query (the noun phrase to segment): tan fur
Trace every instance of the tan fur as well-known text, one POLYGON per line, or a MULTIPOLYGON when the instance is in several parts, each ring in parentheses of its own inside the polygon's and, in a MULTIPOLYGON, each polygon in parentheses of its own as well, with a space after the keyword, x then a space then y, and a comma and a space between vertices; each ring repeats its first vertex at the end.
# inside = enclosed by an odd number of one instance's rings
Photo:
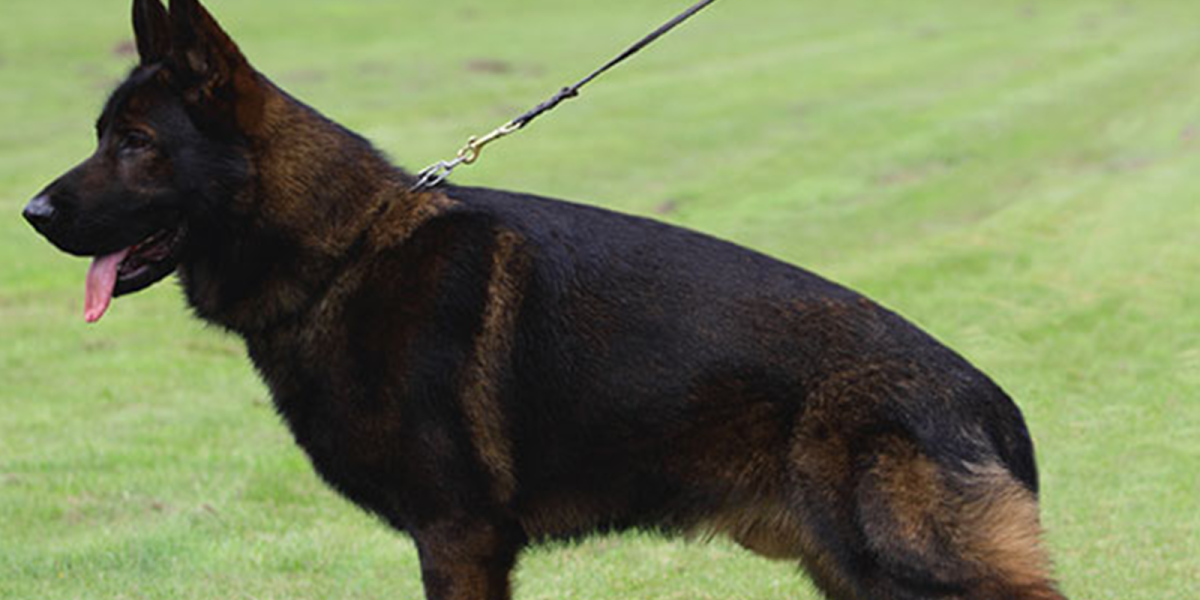
POLYGON ((718 534, 726 535, 748 550, 767 558, 779 560, 795 560, 804 556, 811 545, 793 511, 781 501, 768 500, 734 507, 711 517, 690 534, 694 538, 706 539, 718 534))
POLYGON ((862 522, 869 544, 882 554, 918 561, 932 574, 945 582, 970 582, 986 597, 1061 598, 1052 586, 1048 560, 1040 541, 1041 534, 1036 497, 998 463, 967 465, 968 474, 950 473, 932 461, 905 440, 888 440, 882 446, 860 489, 859 504, 871 513, 862 522), (880 511, 888 516, 880 519, 880 511))
POLYGON ((404 204, 408 198, 390 166, 364 149, 329 135, 326 123, 317 115, 298 106, 267 82, 263 81, 265 100, 261 146, 255 150, 255 166, 261 175, 262 188, 247 211, 258 211, 260 216, 273 230, 286 233, 312 252, 328 256, 335 256, 345 251, 370 224, 367 218, 375 216, 373 209, 385 202, 404 204), (355 167, 363 172, 351 180, 334 176, 329 170, 345 168, 332 161, 345 160, 344 156, 329 158, 342 150, 357 156, 355 167), (327 197, 338 197, 338 202, 326 202, 327 197))
POLYGON ((497 236, 487 294, 487 305, 484 310, 481 330, 476 340, 472 359, 461 381, 462 403, 476 451, 493 478, 493 492, 499 501, 508 502, 516 489, 511 444, 507 431, 505 413, 498 403, 499 379, 506 369, 512 342, 512 333, 522 296, 522 284, 529 260, 522 253, 522 240, 516 233, 504 232, 497 236))
POLYGON ((1041 531, 1037 501, 1031 493, 1012 478, 1010 474, 998 464, 991 463, 983 465, 972 465, 971 496, 962 500, 957 509, 958 522, 961 528, 955 535, 965 558, 1001 576, 1006 582, 1019 587, 1036 587, 1049 581, 1049 561, 1040 541, 1041 531))
POLYGON ((942 531, 937 522, 947 510, 947 493, 942 484, 938 466, 922 455, 909 443, 893 440, 883 444, 887 449, 877 457, 874 465, 866 476, 871 496, 860 501, 883 504, 891 517, 888 521, 865 519, 864 529, 869 539, 888 540, 888 548, 900 547, 926 555, 936 555, 942 531))

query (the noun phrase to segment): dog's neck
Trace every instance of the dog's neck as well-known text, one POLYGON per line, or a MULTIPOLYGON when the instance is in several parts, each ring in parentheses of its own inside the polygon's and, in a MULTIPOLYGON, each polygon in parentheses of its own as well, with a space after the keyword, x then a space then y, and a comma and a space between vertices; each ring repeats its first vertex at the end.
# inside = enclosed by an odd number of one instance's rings
POLYGON ((442 194, 410 194, 411 176, 388 162, 369 142, 275 88, 267 100, 261 128, 250 141, 254 182, 251 192, 231 203, 235 227, 205 231, 178 270, 190 303, 199 317, 246 336, 304 318, 348 263, 380 248, 399 244, 420 223, 428 219, 449 203, 442 194))
POLYGON ((402 201, 406 175, 389 162, 363 138, 333 122, 275 87, 266 100, 261 124, 252 139, 255 175, 257 182, 252 210, 273 231, 285 231, 303 246, 319 253, 334 255, 344 251, 366 224, 375 207, 386 201, 402 201))

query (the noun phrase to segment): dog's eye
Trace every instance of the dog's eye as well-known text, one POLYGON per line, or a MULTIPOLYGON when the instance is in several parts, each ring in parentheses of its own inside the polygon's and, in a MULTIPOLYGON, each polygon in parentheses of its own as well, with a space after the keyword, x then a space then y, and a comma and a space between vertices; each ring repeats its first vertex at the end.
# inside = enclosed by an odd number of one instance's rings
POLYGON ((123 153, 129 153, 138 152, 149 148, 152 144, 152 138, 147 134, 141 131, 131 130, 122 134, 119 143, 119 150, 123 153))

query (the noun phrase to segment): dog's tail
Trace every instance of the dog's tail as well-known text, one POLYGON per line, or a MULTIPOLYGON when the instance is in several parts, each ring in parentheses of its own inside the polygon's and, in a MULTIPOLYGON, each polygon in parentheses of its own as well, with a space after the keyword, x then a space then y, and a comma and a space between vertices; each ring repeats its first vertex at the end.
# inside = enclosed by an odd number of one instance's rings
POLYGON ((958 465, 953 470, 933 461, 909 442, 890 443, 874 458, 873 465, 859 485, 857 492, 858 519, 868 547, 881 569, 880 590, 912 588, 915 595, 921 594, 916 590, 959 589, 963 598, 974 600, 1065 600, 1050 577, 1050 563, 1042 544, 1038 504, 1034 492, 998 460, 958 465))
POLYGON ((959 478, 964 482, 959 502, 959 513, 947 515, 947 526, 958 533, 956 542, 963 559, 977 566, 984 578, 981 587, 982 597, 1039 600, 1066 600, 1054 585, 1050 575, 1050 561, 1043 547, 1038 505, 1035 495, 1006 469, 995 463, 981 465, 970 465, 968 474, 959 478))

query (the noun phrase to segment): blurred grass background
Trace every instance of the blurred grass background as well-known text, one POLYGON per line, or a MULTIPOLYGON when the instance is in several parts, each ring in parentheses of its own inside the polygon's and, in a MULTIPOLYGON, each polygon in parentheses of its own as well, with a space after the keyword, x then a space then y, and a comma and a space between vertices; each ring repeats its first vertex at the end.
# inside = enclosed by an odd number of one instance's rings
MULTIPOLYGON (((1043 477, 1043 517, 1063 588, 1075 599, 1193 599, 1200 588, 1200 40, 1200 6, 1193 1, 873 1, 726 0, 522 134, 494 148, 456 181, 572 198, 697 228, 792 261, 861 290, 926 327, 998 380, 1021 403, 1036 438, 1043 477)), ((419 598, 419 574, 412 545, 323 487, 273 412, 237 341, 191 320, 173 284, 118 301, 100 326, 84 327, 81 316, 85 262, 58 254, 18 218, 25 200, 92 150, 92 125, 107 92, 133 63, 127 0, 3 0, 0 26, 0 598, 419 598)), ((365 135, 413 171, 450 154, 470 135, 485 132, 581 76, 687 4, 662 0, 379 1, 211 0, 207 3, 256 65, 293 93, 365 135)), ((517 576, 518 599, 817 598, 793 566, 760 560, 727 543, 693 544, 629 535, 529 552, 517 576)))

